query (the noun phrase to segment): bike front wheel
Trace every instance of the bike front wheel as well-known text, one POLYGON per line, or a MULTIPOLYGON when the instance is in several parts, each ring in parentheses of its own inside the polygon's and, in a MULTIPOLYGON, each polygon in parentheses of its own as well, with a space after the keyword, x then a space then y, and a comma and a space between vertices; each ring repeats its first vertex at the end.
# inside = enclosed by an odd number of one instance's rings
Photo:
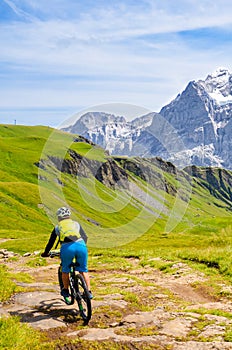
POLYGON ((77 274, 79 275, 76 275, 76 281, 75 285, 77 293, 76 296, 76 301, 77 301, 80 313, 80 315, 86 324, 88 323, 91 318, 92 312, 92 310, 91 301, 89 297, 89 293, 84 279, 82 275, 81 274, 77 274))

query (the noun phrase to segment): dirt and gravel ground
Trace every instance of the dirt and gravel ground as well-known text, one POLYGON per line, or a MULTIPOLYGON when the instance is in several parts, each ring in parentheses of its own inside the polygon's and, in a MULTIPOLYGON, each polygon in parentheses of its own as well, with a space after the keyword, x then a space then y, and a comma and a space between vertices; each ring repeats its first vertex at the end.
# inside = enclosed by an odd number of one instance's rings
POLYGON ((110 269, 99 263, 99 268, 89 269, 93 286, 94 298, 92 302, 93 314, 88 326, 84 326, 75 305, 69 306, 65 305, 60 295, 57 280, 57 271, 58 261, 48 261, 48 266, 31 268, 25 264, 31 257, 21 257, 16 261, 2 260, 13 272, 26 272, 33 277, 33 283, 19 283, 23 289, 20 293, 14 295, 8 302, 1 305, 0 313, 7 315, 19 315, 22 321, 43 332, 52 340, 62 339, 61 343, 56 348, 60 350, 89 349, 91 344, 98 344, 97 349, 101 349, 101 344, 115 344, 115 348, 120 349, 212 350, 223 350, 232 349, 232 288, 228 285, 223 284, 217 285, 217 293, 206 275, 193 270, 185 264, 180 262, 173 265, 169 273, 165 273, 150 267, 141 267, 138 259, 128 259, 128 268, 123 270, 119 268, 110 269))

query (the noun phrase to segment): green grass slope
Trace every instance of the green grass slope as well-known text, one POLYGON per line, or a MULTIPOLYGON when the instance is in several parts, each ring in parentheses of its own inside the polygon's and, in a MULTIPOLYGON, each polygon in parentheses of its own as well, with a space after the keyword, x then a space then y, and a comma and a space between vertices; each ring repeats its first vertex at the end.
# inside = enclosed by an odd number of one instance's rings
POLYGON ((161 256, 165 258, 179 258, 217 267, 221 272, 229 275, 231 244, 231 207, 230 184, 232 176, 230 172, 223 173, 215 169, 205 172, 201 169, 201 177, 196 170, 179 171, 172 165, 159 159, 131 159, 116 157, 109 164, 110 157, 101 149, 84 141, 76 136, 47 127, 39 126, 34 127, 9 125, 0 125, 0 220, 2 224, 0 230, 0 248, 6 248, 21 253, 43 249, 55 221, 55 210, 62 205, 68 205, 72 208, 73 216, 81 222, 89 237, 89 244, 92 253, 116 256, 135 255, 146 261, 148 257, 161 256), (96 180, 95 173, 84 167, 85 174, 75 173, 75 167, 90 164, 98 169, 105 163, 112 167, 106 167, 104 177, 110 181, 120 172, 126 179, 127 186, 107 185, 102 181, 96 180), (78 166, 68 149, 73 149, 80 160, 78 166), (60 160, 60 165, 53 159, 60 160), (215 177, 211 174, 215 170, 215 177), (219 179, 216 184, 214 178, 219 179), (220 191, 220 184, 224 187, 220 191), (100 248, 111 248, 105 250, 100 248))

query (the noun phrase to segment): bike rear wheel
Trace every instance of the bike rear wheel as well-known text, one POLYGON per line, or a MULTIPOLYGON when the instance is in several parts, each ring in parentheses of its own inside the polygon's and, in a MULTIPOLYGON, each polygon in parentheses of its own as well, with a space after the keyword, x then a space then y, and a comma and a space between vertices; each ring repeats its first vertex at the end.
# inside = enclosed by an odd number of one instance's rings
POLYGON ((88 323, 91 318, 92 312, 92 310, 91 301, 89 297, 89 293, 84 279, 82 275, 81 274, 77 274, 79 275, 76 275, 75 287, 77 292, 76 298, 76 302, 77 301, 80 313, 80 315, 86 324, 88 323))

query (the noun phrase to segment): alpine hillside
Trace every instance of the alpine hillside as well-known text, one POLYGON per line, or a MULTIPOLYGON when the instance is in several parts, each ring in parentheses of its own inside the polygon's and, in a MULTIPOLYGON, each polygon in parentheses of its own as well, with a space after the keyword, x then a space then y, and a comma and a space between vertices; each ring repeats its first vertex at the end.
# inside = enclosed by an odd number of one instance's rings
POLYGON ((205 80, 190 81, 183 92, 177 95, 177 97, 157 113, 151 113, 128 122, 123 116, 115 116, 111 114, 97 112, 85 113, 76 122, 65 129, 70 132, 80 134, 109 151, 113 155, 150 157, 159 156, 166 160, 172 161, 176 165, 182 167, 187 165, 214 166, 232 169, 232 149, 231 145, 232 117, 232 75, 227 69, 219 68, 213 73, 208 75, 205 80))
POLYGON ((169 232, 195 226, 199 220, 202 228, 202 218, 223 217, 231 217, 232 197, 231 189, 232 183, 232 173, 224 169, 201 168, 189 166, 181 171, 170 162, 165 161, 158 157, 151 158, 110 156, 102 149, 79 136, 46 127, 34 127, 3 125, 0 127, 1 159, 1 179, 0 186, 1 206, 0 217, 4 225, 0 233, 0 239, 12 238, 1 243, 2 248, 13 248, 21 252, 38 248, 38 242, 30 239, 34 234, 39 235, 39 247, 43 246, 49 231, 56 221, 55 214, 57 207, 64 205, 68 205, 72 208, 73 214, 82 224, 89 234, 89 245, 104 247, 119 245, 118 238, 120 234, 120 245, 128 243, 145 234, 161 231, 169 232), (25 239, 29 239, 26 246, 25 239))

